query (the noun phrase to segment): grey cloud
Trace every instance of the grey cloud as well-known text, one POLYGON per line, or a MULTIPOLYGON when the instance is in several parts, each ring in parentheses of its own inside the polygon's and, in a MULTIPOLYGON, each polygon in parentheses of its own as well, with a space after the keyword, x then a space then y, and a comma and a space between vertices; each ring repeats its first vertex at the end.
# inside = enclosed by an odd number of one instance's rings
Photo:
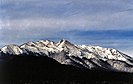
POLYGON ((38 18, 33 18, 35 17, 29 18, 17 19, 5 20, 3 19, 1 23, 1 28, 6 28, 13 29, 11 28, 17 29, 19 28, 21 30, 29 28, 30 29, 39 28, 46 29, 47 31, 48 27, 50 29, 58 29, 59 31, 64 30, 72 30, 76 29, 81 30, 104 30, 102 29, 107 30, 117 30, 122 29, 122 30, 126 28, 127 31, 127 29, 131 30, 133 26, 132 21, 133 23, 133 15, 132 11, 124 11, 126 12, 121 12, 110 14, 102 14, 98 15, 100 14, 90 15, 85 15, 83 14, 82 16, 78 14, 77 14, 73 16, 61 18, 55 18, 51 17, 51 18, 46 17, 38 18))
POLYGON ((120 11, 132 8, 133 7, 131 3, 132 2, 126 2, 126 0, 114 0, 116 1, 110 0, 82 0, 84 1, 78 0, 53 0, 55 1, 51 0, 12 0, 8 1, 7 0, 3 1, 3 4, 1 4, 1 10, 3 10, 5 15, 6 15, 13 19, 19 17, 17 18, 32 17, 45 17, 43 16, 52 17, 67 17, 72 14, 72 15, 76 13, 81 14, 81 15, 84 14, 88 15, 98 13, 102 13, 106 14, 107 13, 111 13, 120 11))

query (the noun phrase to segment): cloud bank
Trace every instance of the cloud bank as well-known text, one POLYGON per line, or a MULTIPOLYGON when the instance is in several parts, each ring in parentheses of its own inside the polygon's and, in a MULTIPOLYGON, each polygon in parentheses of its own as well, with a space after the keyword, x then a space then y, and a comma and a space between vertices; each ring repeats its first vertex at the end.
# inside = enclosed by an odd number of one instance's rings
POLYGON ((1 29, 4 28, 18 29, 35 28, 40 28, 44 29, 53 28, 60 29, 60 28, 64 30, 64 29, 68 30, 66 29, 72 30, 70 29, 89 30, 100 30, 107 29, 105 30, 124 29, 132 29, 133 25, 132 23, 133 21, 133 2, 130 0, 92 0, 66 0, 40 0, 9 0, 2 0, 0 5, 1 12, 0 10, 1 25, 1 29))

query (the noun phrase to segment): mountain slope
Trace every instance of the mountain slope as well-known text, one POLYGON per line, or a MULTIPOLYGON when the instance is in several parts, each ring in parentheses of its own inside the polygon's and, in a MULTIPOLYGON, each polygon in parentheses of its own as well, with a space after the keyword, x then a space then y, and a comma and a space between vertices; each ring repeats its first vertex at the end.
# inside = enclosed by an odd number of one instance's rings
POLYGON ((49 58, 51 58, 55 60, 61 64, 70 65, 80 68, 88 69, 89 70, 101 70, 105 71, 122 72, 128 72, 132 73, 133 71, 133 58, 130 57, 122 53, 115 49, 109 48, 104 48, 99 46, 81 45, 77 45, 73 44, 70 42, 66 40, 62 40, 58 42, 57 43, 52 41, 46 40, 39 40, 41 41, 33 42, 28 42, 23 44, 19 46, 20 45, 11 44, 13 45, 8 45, 2 48, 1 49, 0 53, 1 61, 3 60, 7 57, 5 56, 13 56, 11 55, 20 56, 28 55, 37 56, 45 56, 49 58))

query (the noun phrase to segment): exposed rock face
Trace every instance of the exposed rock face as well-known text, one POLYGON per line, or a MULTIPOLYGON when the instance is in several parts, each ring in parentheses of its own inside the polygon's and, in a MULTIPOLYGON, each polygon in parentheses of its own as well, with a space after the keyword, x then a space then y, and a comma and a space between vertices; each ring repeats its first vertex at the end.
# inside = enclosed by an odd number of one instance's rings
POLYGON ((0 55, 25 55, 29 55, 31 54, 35 56, 46 56, 54 59, 60 63, 62 64, 71 65, 78 67, 85 68, 92 70, 94 69, 97 70, 101 69, 109 71, 127 72, 133 72, 133 58, 130 57, 122 53, 115 49, 109 48, 104 48, 99 46, 77 45, 73 44, 66 40, 62 40, 56 43, 52 41, 46 40, 39 40, 41 41, 33 42, 28 42, 21 45, 20 46, 16 45, 8 45, 2 48, 0 52, 0 55))

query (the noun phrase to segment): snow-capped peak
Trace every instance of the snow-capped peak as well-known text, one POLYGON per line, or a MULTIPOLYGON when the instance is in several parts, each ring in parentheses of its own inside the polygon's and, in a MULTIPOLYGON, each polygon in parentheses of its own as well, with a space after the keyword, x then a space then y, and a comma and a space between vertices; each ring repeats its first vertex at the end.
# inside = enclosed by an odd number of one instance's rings
POLYGON ((23 51, 19 48, 20 47, 14 44, 11 45, 8 45, 2 48, 1 51, 2 53, 7 54, 18 55, 23 53, 23 51))

